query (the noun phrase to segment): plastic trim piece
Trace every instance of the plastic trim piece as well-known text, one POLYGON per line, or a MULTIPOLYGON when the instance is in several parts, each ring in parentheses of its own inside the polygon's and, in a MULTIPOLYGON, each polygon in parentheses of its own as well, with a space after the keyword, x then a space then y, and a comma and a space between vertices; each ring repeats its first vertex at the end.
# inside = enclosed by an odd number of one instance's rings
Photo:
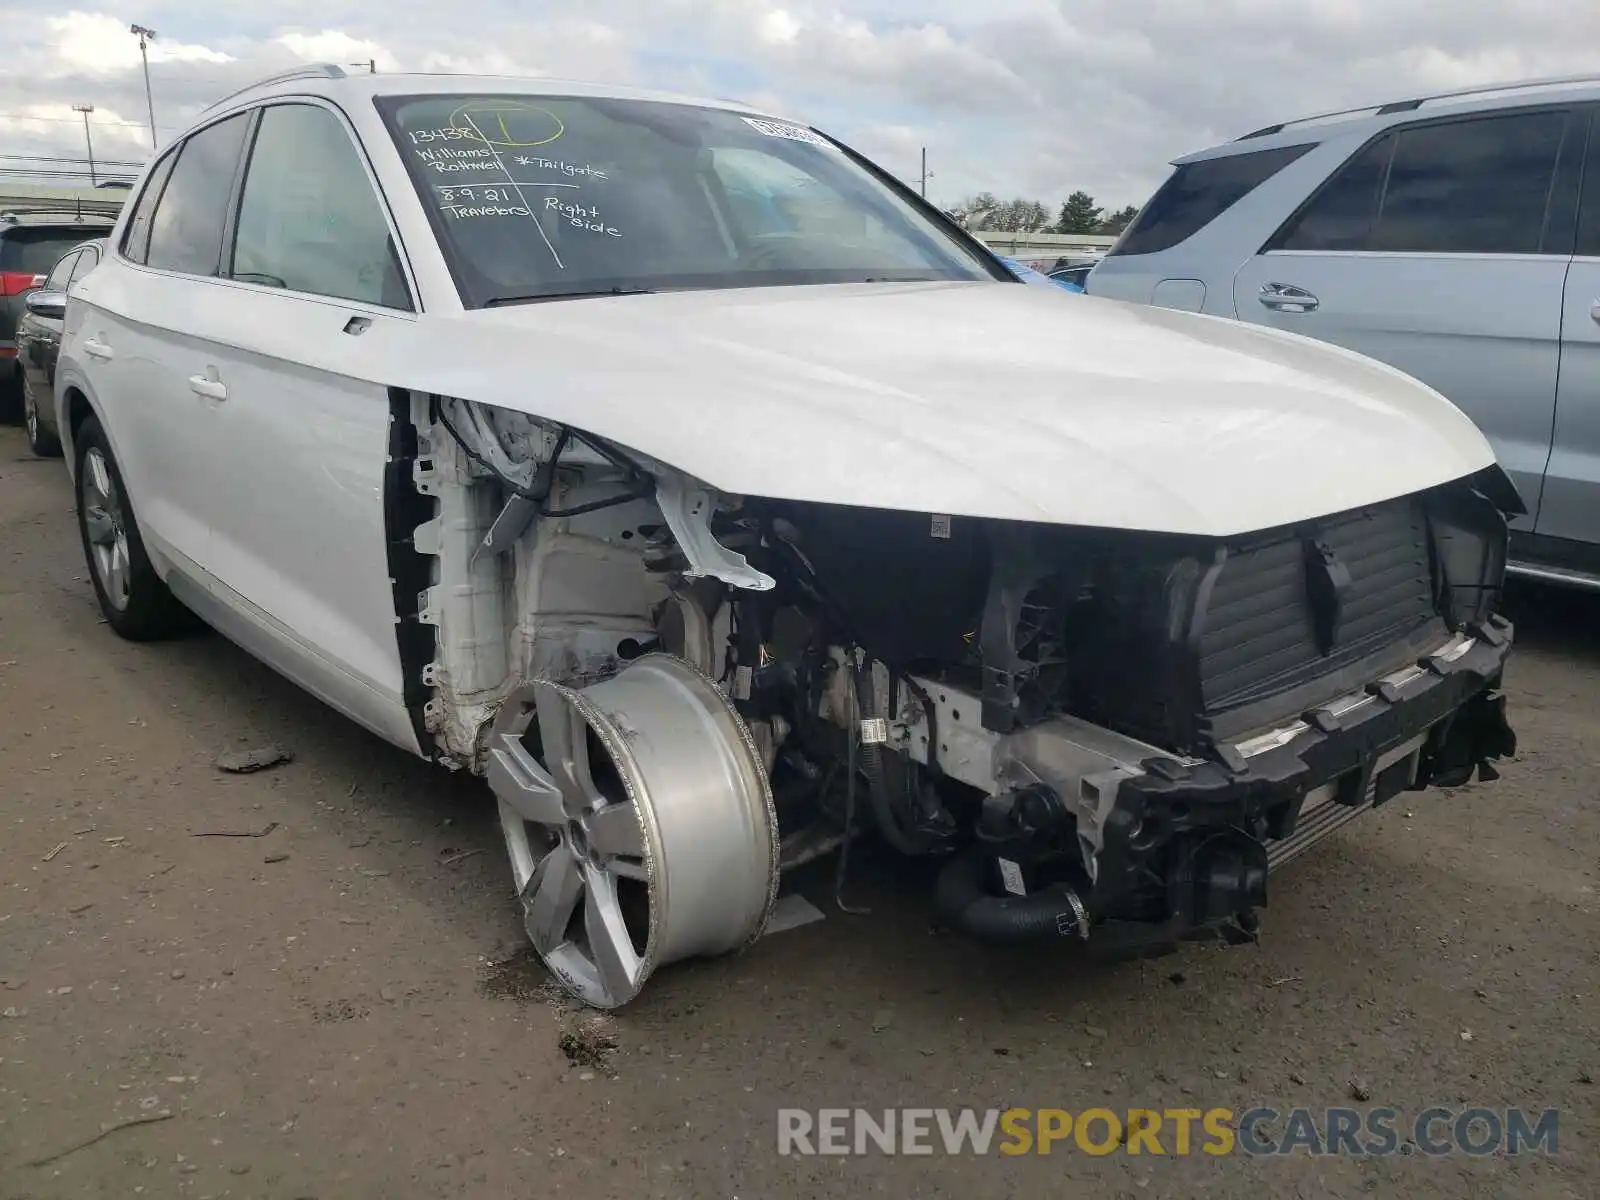
POLYGON ((1358 772, 1366 779, 1379 757, 1419 735, 1426 735, 1417 776, 1407 787, 1456 786, 1476 767, 1487 779, 1494 772, 1487 762, 1515 752, 1516 738, 1503 716, 1504 697, 1494 694, 1515 633, 1512 624, 1498 615, 1468 631, 1474 640, 1460 653, 1455 643, 1419 660, 1417 672, 1368 695, 1365 703, 1339 712, 1336 729, 1307 724, 1297 735, 1228 764, 1221 761, 1185 764, 1164 757, 1145 761, 1143 774, 1123 781, 1105 825, 1096 893, 1088 897, 1092 910, 1102 911, 1142 873, 1144 863, 1182 835, 1228 827, 1257 828, 1273 841, 1292 835, 1300 803, 1311 790, 1330 784, 1347 785, 1358 772))

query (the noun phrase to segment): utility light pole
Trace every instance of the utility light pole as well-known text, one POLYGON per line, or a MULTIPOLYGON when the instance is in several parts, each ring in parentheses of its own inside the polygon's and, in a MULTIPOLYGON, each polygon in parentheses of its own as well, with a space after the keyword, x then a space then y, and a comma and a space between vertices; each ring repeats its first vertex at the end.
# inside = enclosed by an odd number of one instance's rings
POLYGON ((927 152, 926 147, 922 147, 921 152, 921 165, 920 188, 922 197, 926 200, 927 190, 927 180, 932 177, 931 173, 927 170, 927 152))
POLYGON ((147 54, 147 41, 154 41, 157 36, 155 31, 136 23, 130 25, 130 33, 138 36, 144 76, 149 122, 153 149, 157 147, 157 138, 147 54))
POLYGON ((360 67, 365 66, 371 75, 376 73, 375 59, 370 59, 363 62, 358 62, 347 64, 354 67, 360 67))
POLYGON ((93 155, 92 140, 90 131, 89 116, 94 110, 94 106, 90 104, 74 104, 71 109, 83 115, 89 170, 91 181, 91 186, 97 186, 97 180, 93 155))

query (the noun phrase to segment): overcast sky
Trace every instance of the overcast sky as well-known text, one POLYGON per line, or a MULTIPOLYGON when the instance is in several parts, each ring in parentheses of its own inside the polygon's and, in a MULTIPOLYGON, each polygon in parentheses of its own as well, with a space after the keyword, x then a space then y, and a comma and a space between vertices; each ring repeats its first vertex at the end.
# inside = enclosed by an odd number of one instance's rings
POLYGON ((1081 186, 1110 208, 1145 200, 1173 157, 1287 117, 1479 82, 1600 69, 1600 6, 1570 0, 845 0, 586 0, 562 5, 514 0, 264 0, 139 0, 130 8, 0 7, 8 61, 0 80, 0 154, 84 155, 82 124, 72 104, 92 104, 96 156, 141 159, 150 147, 134 20, 158 31, 150 66, 158 131, 164 144, 199 107, 239 84, 302 59, 347 63, 374 58, 380 70, 478 71, 619 81, 752 101, 825 128, 914 183, 921 145, 929 147, 930 197, 947 203, 982 188, 1055 202, 1081 186))

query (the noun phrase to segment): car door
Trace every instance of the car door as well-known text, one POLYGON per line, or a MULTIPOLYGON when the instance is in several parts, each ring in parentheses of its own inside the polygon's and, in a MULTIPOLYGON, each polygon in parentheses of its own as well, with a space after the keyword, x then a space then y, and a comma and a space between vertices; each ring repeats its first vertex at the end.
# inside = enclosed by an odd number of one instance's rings
POLYGON ((1517 486, 1529 512, 1513 524, 1530 530, 1538 514, 1556 401, 1563 283, 1571 253, 1577 191, 1590 112, 1583 106, 1557 106, 1430 120, 1391 128, 1352 156, 1236 274, 1234 299, 1238 317, 1343 345, 1399 368, 1442 393, 1477 423, 1517 486))
POLYGON ((73 337, 73 350, 92 384, 148 547, 166 570, 193 576, 212 569, 211 526, 215 507, 228 495, 228 479, 208 454, 204 420, 209 401, 190 381, 204 374, 209 358, 200 322, 217 298, 224 230, 251 116, 240 112, 191 133, 152 173, 139 199, 117 255, 80 283, 73 299, 85 305, 73 337))
POLYGON ((1592 123, 1574 256, 1566 274, 1563 304, 1560 370, 1551 453, 1535 532, 1542 537, 1589 543, 1589 553, 1578 556, 1592 565, 1598 562, 1594 547, 1600 543, 1600 120, 1592 123))
POLYGON ((397 646, 384 505, 384 478, 389 455, 391 400, 382 372, 414 325, 414 305, 386 208, 352 131, 338 110, 319 102, 294 100, 261 107, 234 206, 237 214, 221 277, 208 284, 215 297, 190 325, 200 348, 188 367, 204 390, 194 409, 201 450, 225 482, 206 513, 213 541, 209 570, 262 628, 297 640, 299 662, 277 664, 310 689, 380 733, 411 737, 397 646))
MULTIPOLYGON (((30 307, 18 323, 16 339, 18 358, 27 377, 27 381, 37 404, 47 407, 51 402, 55 361, 64 318, 33 311, 30 307)), ((73 276, 74 270, 87 251, 75 250, 63 256, 51 269, 44 283, 33 294, 64 297, 73 276)))

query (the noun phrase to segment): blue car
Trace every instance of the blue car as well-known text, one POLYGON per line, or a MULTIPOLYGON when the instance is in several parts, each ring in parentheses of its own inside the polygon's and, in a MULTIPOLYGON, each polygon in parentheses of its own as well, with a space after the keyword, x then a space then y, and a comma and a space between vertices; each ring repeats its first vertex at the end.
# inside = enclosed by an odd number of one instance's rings
POLYGON ((1063 279, 1048 276, 1009 257, 997 255, 1001 262, 1015 275, 1026 284, 1057 288, 1074 293, 1083 293, 1085 289, 1079 284, 1063 279))

